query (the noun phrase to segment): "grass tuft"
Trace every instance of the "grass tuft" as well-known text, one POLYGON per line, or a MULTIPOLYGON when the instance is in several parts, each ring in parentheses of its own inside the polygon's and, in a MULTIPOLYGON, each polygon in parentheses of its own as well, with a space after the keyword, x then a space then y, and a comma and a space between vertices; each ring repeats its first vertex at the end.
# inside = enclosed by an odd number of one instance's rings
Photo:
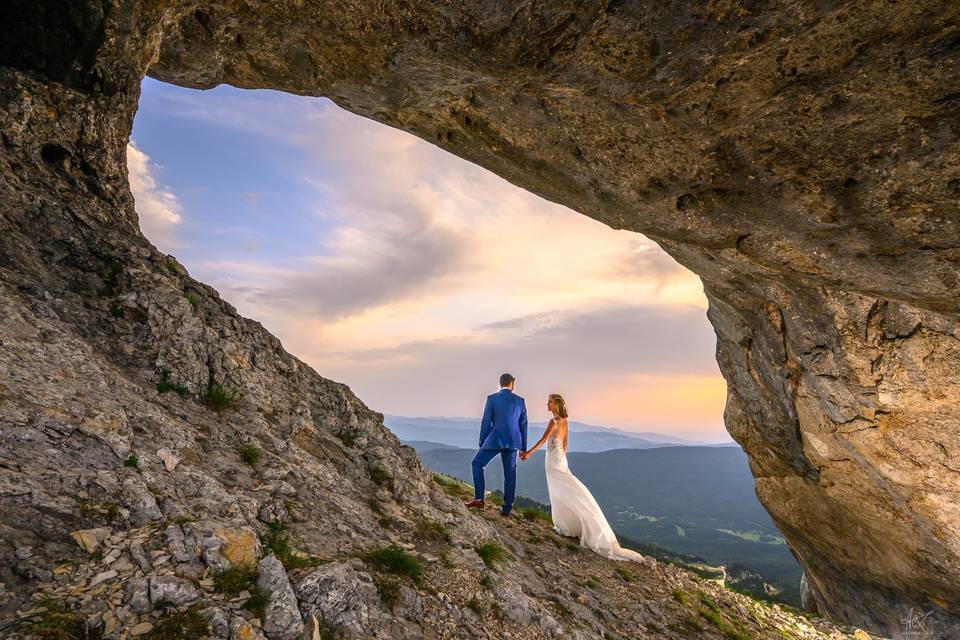
POLYGON ((259 447, 251 443, 246 443, 241 445, 238 451, 242 461, 251 467, 256 465, 260 458, 262 451, 259 447))
POLYGON ((493 542, 485 542, 475 547, 476 552, 484 563, 489 568, 493 568, 496 563, 501 562, 505 562, 509 556, 508 552, 505 548, 498 544, 493 542))
POLYGON ((164 371, 161 375, 161 379, 155 385, 156 390, 159 394, 163 394, 167 392, 172 391, 176 393, 182 397, 188 394, 188 390, 184 387, 169 380, 169 373, 164 371))
POLYGON ((441 544, 449 544, 451 541, 451 536, 446 526, 442 523, 425 519, 421 519, 417 525, 416 533, 418 538, 425 541, 441 544))
POLYGON ((167 612, 157 621, 148 636, 149 640, 191 640, 208 635, 209 627, 201 612, 200 605, 195 605, 183 612, 171 611, 167 612))
POLYGON ((519 514, 528 521, 540 521, 548 523, 552 523, 552 519, 550 514, 534 507, 524 507, 519 509, 519 514))
POLYGON ((188 292, 185 296, 190 304, 195 313, 198 309, 198 301, 196 297, 192 292, 188 292))
POLYGON ((455 478, 436 472, 432 474, 434 482, 448 495, 455 498, 464 498, 473 497, 473 489, 468 485, 455 478))
POLYGON ((241 395, 235 390, 227 388, 217 383, 211 381, 207 386, 204 392, 203 399, 207 407, 217 412, 222 412, 229 409, 235 408, 241 399, 241 395))
POLYGON ((346 431, 340 431, 335 434, 341 441, 346 447, 352 447, 356 442, 358 438, 358 434, 354 431, 344 430, 346 431))
POLYGON ((272 552, 287 570, 302 568, 314 567, 321 564, 321 559, 314 557, 300 554, 293 547, 293 543, 282 522, 275 519, 269 524, 266 536, 262 537, 261 542, 266 554, 272 552))
POLYGON ((139 470, 139 458, 135 453, 131 453, 122 463, 124 467, 132 468, 139 470))
POLYGON ((364 555, 362 560, 376 569, 384 573, 408 577, 419 585, 422 574, 422 569, 419 559, 394 545, 374 550, 364 555))
POLYGON ((483 609, 482 605, 479 600, 475 597, 471 597, 471 599, 466 603, 466 607, 478 615, 482 615, 483 609))
POLYGON ((620 578, 627 582, 633 581, 634 577, 632 573, 628 569, 624 567, 619 566, 614 569, 620 578))
POLYGON ((231 596, 235 596, 244 591, 249 591, 252 586, 256 583, 257 575, 257 570, 255 566, 251 564, 235 564, 229 569, 219 572, 214 575, 214 587, 217 592, 231 596))
POLYGON ((265 620, 266 610, 270 600, 269 595, 254 583, 248 590, 250 594, 249 598, 243 603, 242 608, 248 611, 256 617, 265 620))
POLYGON ((77 612, 71 611, 61 602, 50 599, 45 599, 38 604, 45 610, 39 616, 29 621, 24 621, 21 625, 25 627, 32 636, 38 640, 83 640, 101 636, 87 635, 85 618, 77 612))

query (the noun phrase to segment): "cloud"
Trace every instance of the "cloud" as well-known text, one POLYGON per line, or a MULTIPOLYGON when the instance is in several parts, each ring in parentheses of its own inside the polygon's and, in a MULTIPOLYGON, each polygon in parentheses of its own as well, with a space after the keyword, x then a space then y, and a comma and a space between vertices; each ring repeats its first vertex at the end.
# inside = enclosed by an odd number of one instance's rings
POLYGON ((244 314, 256 318, 282 339, 286 347, 326 376, 346 382, 374 409, 397 414, 476 414, 476 405, 503 370, 515 372, 531 399, 559 390, 578 406, 578 419, 627 427, 664 428, 688 432, 721 429, 724 386, 714 359, 715 338, 705 316, 706 302, 700 281, 646 237, 607 226, 517 188, 497 176, 403 132, 348 113, 327 100, 222 88, 203 93, 155 86, 143 95, 160 97, 166 115, 193 120, 257 158, 297 190, 297 210, 279 212, 270 187, 238 197, 238 210, 222 213, 208 235, 195 237, 204 252, 180 258, 201 279, 211 283, 244 314), (244 243, 214 243, 213 236, 235 223, 265 218, 260 209, 271 210, 270 223, 244 237, 244 243), (302 233, 296 252, 270 250, 284 234, 302 233))
POLYGON ((176 227, 182 222, 182 208, 175 194, 168 188, 161 186, 153 175, 156 165, 151 162, 149 156, 130 143, 127 147, 127 161, 130 187, 135 199, 135 208, 139 217, 141 230, 161 251, 170 252, 177 246, 175 235, 176 227))
MULTIPOLYGON (((474 415, 479 410, 474 406, 487 394, 503 370, 517 375, 521 392, 531 401, 538 416, 540 400, 549 393, 561 392, 578 407, 578 419, 616 426, 648 428, 700 433, 706 430, 721 431, 725 387, 714 360, 715 338, 704 318, 703 310, 692 306, 682 309, 640 305, 618 305, 557 313, 549 312, 482 325, 455 337, 411 342, 388 347, 347 351, 308 349, 300 353, 321 370, 351 384, 362 397, 375 399, 374 408, 406 415, 474 415)), ((310 340, 295 341, 306 346, 310 340)))

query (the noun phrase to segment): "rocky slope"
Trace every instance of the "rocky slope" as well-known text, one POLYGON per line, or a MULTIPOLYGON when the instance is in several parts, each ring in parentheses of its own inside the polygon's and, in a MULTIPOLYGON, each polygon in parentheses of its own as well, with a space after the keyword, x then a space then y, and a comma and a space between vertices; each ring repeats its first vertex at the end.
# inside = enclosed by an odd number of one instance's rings
MULTIPOLYGON (((249 640, 355 638, 618 638, 835 639, 869 640, 869 634, 855 630, 843 631, 821 620, 748 598, 667 564, 655 567, 605 560, 553 532, 545 518, 535 512, 504 521, 492 507, 480 517, 464 515, 460 501, 465 492, 452 481, 442 481, 454 498, 438 514, 441 520, 407 521, 401 507, 388 516, 374 500, 370 504, 382 528, 367 541, 391 552, 359 554, 345 546, 319 557, 283 552, 277 536, 287 536, 275 526, 260 544, 250 529, 225 527, 184 517, 155 520, 149 526, 129 528, 119 523, 76 533, 76 543, 94 555, 75 554, 43 577, 40 593, 22 603, 4 637, 19 640, 53 637, 158 638, 227 638, 249 640), (465 518, 474 521, 470 532, 456 522, 465 518), (76 635, 43 635, 55 630, 76 635)), ((20 549, 23 566, 38 567, 28 550, 20 549)))
MULTIPOLYGON (((444 499, 370 412, 341 385, 320 378, 141 237, 127 183, 124 152, 143 75, 200 88, 223 82, 331 97, 346 108, 415 133, 542 195, 617 227, 644 232, 703 278, 718 336, 718 359, 729 385, 726 425, 750 456, 759 495, 805 569, 813 600, 829 616, 892 633, 914 611, 946 636, 960 620, 960 424, 958 284, 960 163, 960 6, 953 2, 629 2, 553 0, 518 2, 316 2, 79 0, 70 2, 4 2, 0 62, 0 438, 1 581, 17 596, 46 579, 51 567, 78 552, 68 533, 121 517, 124 530, 163 518, 193 517, 217 527, 257 527, 296 492, 304 506, 294 532, 313 553, 361 549, 384 536, 367 499, 375 492, 409 519, 442 518, 444 499), (266 476, 252 474, 238 459, 243 444, 264 450, 266 476), (163 448, 182 460, 172 473, 159 470, 156 455, 163 448), (120 463, 132 452, 145 460, 141 475, 120 463), (236 393, 236 406, 220 415, 201 406, 225 404, 236 393), (157 382, 183 390, 156 394, 157 382)), ((482 520, 456 517, 468 540, 495 534, 482 520)))

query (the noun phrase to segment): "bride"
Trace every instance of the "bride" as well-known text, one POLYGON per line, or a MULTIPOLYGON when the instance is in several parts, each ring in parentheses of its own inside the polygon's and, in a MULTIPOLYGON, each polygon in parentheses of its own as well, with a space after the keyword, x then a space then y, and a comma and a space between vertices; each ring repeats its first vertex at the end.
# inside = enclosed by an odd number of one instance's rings
POLYGON ((545 467, 554 529, 561 535, 580 538, 580 544, 608 558, 643 562, 651 566, 656 566, 656 560, 620 546, 600 507, 587 488, 571 472, 567 463, 566 451, 568 447, 568 414, 564 399, 558 394, 550 394, 547 407, 553 416, 540 440, 528 450, 520 454, 521 460, 527 460, 533 452, 546 442, 547 448, 545 467))

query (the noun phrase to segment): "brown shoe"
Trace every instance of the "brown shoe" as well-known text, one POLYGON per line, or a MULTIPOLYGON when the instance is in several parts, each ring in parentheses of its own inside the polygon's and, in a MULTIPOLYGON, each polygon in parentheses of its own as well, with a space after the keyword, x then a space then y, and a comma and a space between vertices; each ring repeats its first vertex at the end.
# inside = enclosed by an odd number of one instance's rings
POLYGON ((486 505, 483 499, 475 499, 465 504, 466 508, 482 508, 486 505))

